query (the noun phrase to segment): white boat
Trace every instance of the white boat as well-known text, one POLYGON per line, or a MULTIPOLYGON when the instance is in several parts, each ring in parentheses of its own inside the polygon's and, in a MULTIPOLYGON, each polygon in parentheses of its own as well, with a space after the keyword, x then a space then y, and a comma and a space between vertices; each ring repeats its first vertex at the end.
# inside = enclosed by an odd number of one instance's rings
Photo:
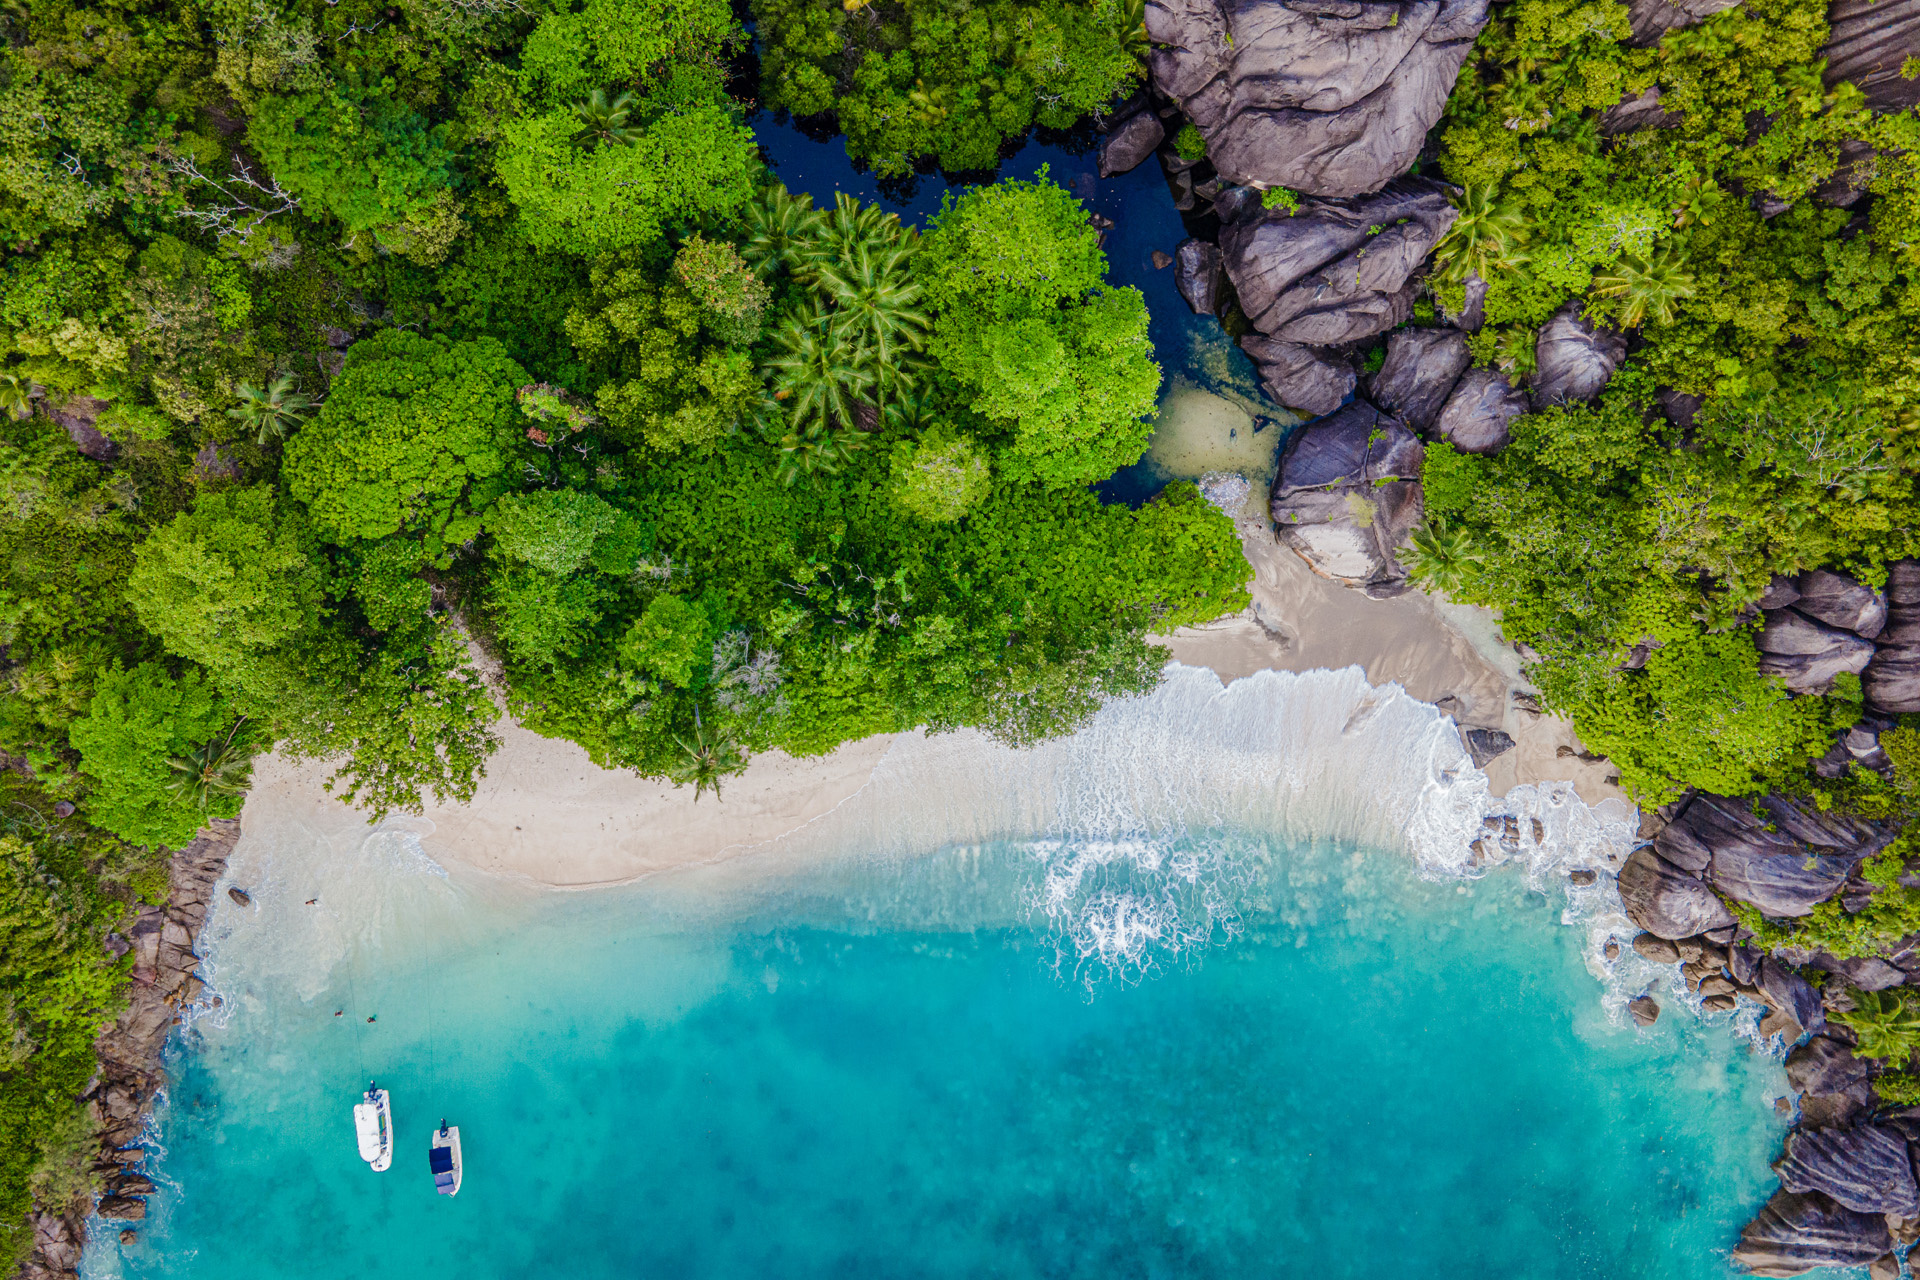
POLYGON ((354 1106, 354 1118, 360 1156, 376 1171, 385 1171, 392 1165, 393 1131, 388 1091, 379 1088, 371 1081, 362 1101, 354 1106))
POLYGON ((430 1166, 438 1194, 450 1196, 457 1195, 462 1181, 462 1156, 459 1130, 457 1126, 448 1126, 443 1117, 441 1126, 433 1135, 430 1146, 430 1166))

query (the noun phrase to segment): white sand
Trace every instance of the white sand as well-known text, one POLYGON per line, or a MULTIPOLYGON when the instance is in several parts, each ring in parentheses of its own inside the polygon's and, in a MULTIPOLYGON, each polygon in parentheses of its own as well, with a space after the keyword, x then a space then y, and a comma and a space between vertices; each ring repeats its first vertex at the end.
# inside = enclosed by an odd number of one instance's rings
MULTIPOLYGON (((1617 795, 1608 763, 1559 754, 1579 747, 1567 722, 1514 708, 1511 691, 1526 689, 1516 654, 1499 640, 1493 615, 1414 593, 1381 602, 1316 576, 1270 530, 1263 507, 1278 430, 1250 431, 1254 421, 1240 405, 1190 385, 1175 383, 1168 394, 1153 461, 1170 476, 1216 469, 1240 470, 1256 482, 1237 524, 1255 576, 1252 607, 1242 613, 1162 638, 1180 662, 1209 668, 1228 681, 1265 669, 1296 671, 1359 666, 1373 685, 1397 683, 1416 698, 1441 704, 1463 725, 1502 728, 1518 745, 1486 768, 1496 795, 1520 783, 1567 779, 1590 805, 1617 795)), ((501 745, 470 805, 429 807, 422 820, 408 820, 431 857, 495 874, 568 889, 623 882, 668 869, 725 860, 795 831, 861 790, 897 739, 884 735, 846 746, 822 758, 796 759, 776 751, 755 758, 743 776, 726 781, 722 800, 593 765, 582 749, 503 721, 501 745)), ((321 788, 329 768, 262 759, 242 822, 338 831, 350 812, 321 788)))

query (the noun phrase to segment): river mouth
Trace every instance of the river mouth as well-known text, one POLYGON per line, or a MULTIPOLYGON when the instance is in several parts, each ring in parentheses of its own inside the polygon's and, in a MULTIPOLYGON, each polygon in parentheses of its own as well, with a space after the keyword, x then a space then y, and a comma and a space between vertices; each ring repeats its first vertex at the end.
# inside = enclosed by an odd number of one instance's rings
POLYGON ((559 895, 436 865, 406 831, 250 830, 234 861, 254 889, 247 909, 222 900, 205 937, 220 1005, 177 1038, 149 1226, 135 1245, 90 1251, 90 1274, 163 1277, 425 1276, 456 1262, 468 1276, 1240 1276, 1726 1276, 1725 1248, 1769 1188, 1781 1071, 1728 1025, 1673 1012, 1643 1033, 1618 1013, 1649 975, 1598 959, 1617 904, 1606 888, 1568 889, 1566 859, 1604 860, 1623 822, 1560 796, 1537 798, 1544 837, 1477 879, 1434 859, 1489 802, 1430 708, 1341 672, 1216 684, 1208 673, 1175 668, 1161 693, 1112 706, 1082 735, 1028 754, 952 739, 880 771, 872 788, 783 848, 610 890, 559 895), (392 1092, 399 1146, 391 1172, 370 1173, 354 1152, 349 1106, 370 1076, 392 1092), (467 1174, 457 1199, 436 1197, 425 1157, 428 1134, 443 1116, 462 1127, 467 1174), (973 803, 961 779, 1012 799, 997 815, 973 803))

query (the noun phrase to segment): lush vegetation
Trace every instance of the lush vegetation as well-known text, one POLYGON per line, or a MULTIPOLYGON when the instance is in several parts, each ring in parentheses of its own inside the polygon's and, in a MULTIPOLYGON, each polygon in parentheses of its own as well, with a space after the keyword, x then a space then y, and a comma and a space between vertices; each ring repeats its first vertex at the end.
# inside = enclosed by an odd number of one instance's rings
MULTIPOLYGON (((1736 795, 1771 786, 1814 788, 1806 767, 1859 712, 1858 683, 1843 679, 1828 697, 1795 697, 1757 671, 1752 607, 1772 575, 1828 566, 1878 585, 1888 560, 1920 554, 1915 483, 1916 338, 1920 338, 1920 169, 1912 163, 1920 117, 1869 113, 1854 86, 1822 87, 1818 51, 1827 34, 1826 7, 1815 0, 1751 0, 1645 49, 1628 47, 1626 8, 1603 0, 1520 0, 1497 11, 1460 81, 1440 130, 1443 171, 1463 187, 1459 220, 1439 248, 1433 288, 1442 304, 1461 309, 1471 279, 1485 281, 1486 326, 1471 343, 1476 359, 1518 376, 1532 371, 1536 328, 1567 301, 1630 335, 1630 360, 1597 405, 1549 409, 1518 420, 1512 446, 1492 458, 1431 449, 1426 470, 1429 522, 1413 551, 1420 575, 1458 598, 1499 607, 1507 636, 1539 655, 1531 668, 1550 706, 1571 715, 1585 743, 1616 762, 1623 784, 1646 803, 1664 803, 1689 786, 1736 795), (1858 214, 1820 199, 1823 185, 1849 179, 1871 195, 1858 214), (1652 93, 1655 125, 1622 132, 1617 105, 1652 93), (1879 159, 1840 172, 1842 142, 1867 141, 1879 159), (1698 414, 1669 417, 1673 391, 1700 398, 1698 414)), ((1891 811, 1885 785, 1863 777, 1817 789, 1819 799, 1891 811)))
POLYGON ((1143 80, 1146 43, 1143 0, 1075 0, 1053 5, 1007 0, 960 4, 944 0, 752 0, 764 61, 762 90, 768 105, 803 117, 833 113, 851 155, 884 176, 904 176, 925 159, 953 172, 993 168, 1002 144, 1036 126, 1060 129, 1104 108, 1143 80))
MULTIPOLYGON (((1084 208, 1048 180, 971 190, 919 230, 846 198, 825 209, 771 181, 726 80, 746 35, 720 0, 341 0, 27 1, 0 14, 0 490, 0 744, 7 831, 0 834, 0 1253, 18 1252, 29 1193, 58 1201, 84 1185, 86 1121, 73 1105, 122 974, 101 943, 137 896, 165 893, 163 851, 237 808, 258 750, 330 760, 338 792, 374 814, 472 795, 504 708, 537 731, 579 741, 598 762, 715 791, 758 750, 816 753, 874 731, 978 724, 1014 743, 1071 728, 1111 695, 1150 687, 1163 661, 1144 634, 1239 607, 1247 572, 1229 523, 1184 486, 1137 510, 1100 504, 1086 487, 1141 454, 1159 380, 1138 292, 1114 288, 1084 208)), ((821 66, 855 149, 892 173, 929 154, 958 169, 990 165, 1003 137, 1076 119, 1138 81, 1138 16, 1103 7, 897 8, 801 7, 764 14, 770 90, 793 111, 818 112, 821 66)))

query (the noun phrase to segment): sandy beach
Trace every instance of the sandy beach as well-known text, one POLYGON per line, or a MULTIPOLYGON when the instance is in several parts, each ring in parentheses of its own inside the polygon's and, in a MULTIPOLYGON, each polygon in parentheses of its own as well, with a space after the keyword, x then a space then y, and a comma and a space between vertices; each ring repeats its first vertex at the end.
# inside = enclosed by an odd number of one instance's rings
MULTIPOLYGON (((502 743, 470 804, 429 806, 422 815, 401 819, 434 859, 560 889, 621 883, 663 871, 735 857, 802 828, 860 791, 898 741, 920 735, 876 736, 809 760, 771 751, 754 759, 743 775, 726 781, 721 799, 594 765, 580 747, 502 721, 502 743)), ((1590 804, 1621 793, 1609 783, 1610 765, 1560 753, 1578 745, 1567 722, 1515 707, 1512 692, 1525 689, 1515 653, 1500 642, 1492 614, 1413 593, 1381 602, 1314 575, 1297 555, 1277 541, 1257 509, 1258 491, 1237 524, 1255 578, 1248 610, 1159 638, 1182 664, 1209 668, 1227 682, 1267 669, 1298 672, 1358 666, 1372 685, 1398 684, 1415 698, 1437 704, 1464 726, 1503 728, 1518 744, 1486 768, 1496 795, 1522 783, 1565 779, 1590 804)), ((330 768, 323 762, 294 763, 277 756, 260 760, 242 825, 297 823, 316 831, 355 831, 351 810, 323 790, 330 768)))

